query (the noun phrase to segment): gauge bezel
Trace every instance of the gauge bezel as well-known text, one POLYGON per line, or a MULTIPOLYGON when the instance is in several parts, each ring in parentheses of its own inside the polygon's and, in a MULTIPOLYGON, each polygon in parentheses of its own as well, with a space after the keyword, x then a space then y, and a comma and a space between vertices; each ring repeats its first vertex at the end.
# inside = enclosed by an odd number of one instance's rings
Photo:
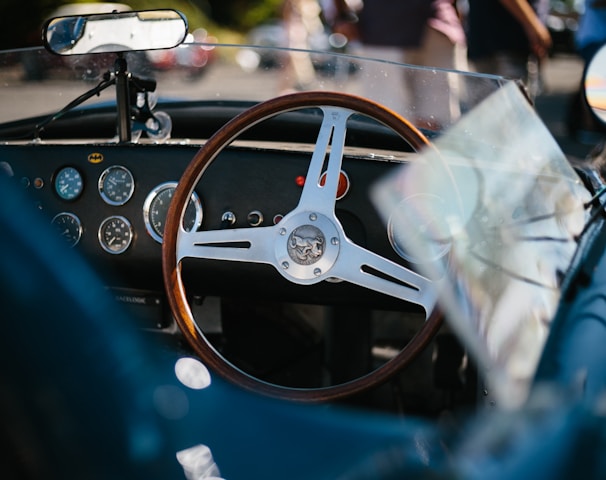
MULTIPOLYGON (((55 194, 62 200, 68 202, 72 202, 78 199, 82 194, 84 190, 84 178, 82 173, 79 169, 74 166, 70 165, 65 165, 57 170, 54 175, 52 183, 55 194), (63 177, 63 173, 73 169, 80 181, 80 185, 77 189, 75 194, 70 196, 66 196, 59 191, 58 184, 59 180, 63 177)), ((73 187, 75 188, 78 186, 74 183, 73 187)))
MULTIPOLYGON (((146 198, 143 207, 143 219, 147 233, 157 242, 161 244, 163 241, 163 235, 160 235, 154 227, 150 219, 150 209, 155 199, 164 191, 172 188, 174 190, 177 186, 177 182, 169 181, 158 185, 152 189, 146 198)), ((196 192, 193 192, 189 202, 193 202, 195 210, 195 217, 194 224, 192 228, 195 231, 201 226, 203 217, 203 210, 201 201, 196 192)))
POLYGON ((112 165, 104 170, 99 177, 98 182, 98 192, 105 203, 112 206, 121 206, 127 203, 133 196, 135 188, 135 181, 132 172, 127 168, 121 165, 112 165), (111 197, 105 186, 105 182, 111 173, 118 170, 126 173, 130 179, 130 187, 127 193, 125 191, 125 200, 116 200, 111 197))
POLYGON ((51 225, 56 228, 57 223, 56 223, 58 219, 63 218, 69 218, 75 221, 75 224, 77 228, 77 237, 75 241, 71 241, 67 242, 69 247, 72 248, 76 246, 80 241, 83 233, 83 229, 81 221, 78 216, 70 212, 60 212, 54 216, 51 220, 51 225))
POLYGON ((111 215, 113 216, 106 217, 101 223, 98 230, 98 240, 100 244, 104 251, 111 254, 118 255, 123 253, 129 248, 133 241, 134 235, 134 231, 131 223, 126 217, 118 215, 111 215), (114 250, 109 246, 107 245, 103 236, 104 230, 108 223, 117 220, 118 220, 124 223, 127 228, 129 232, 129 236, 128 243, 124 245, 118 250, 114 250))
MULTIPOLYGON (((441 247, 435 250, 432 254, 421 258, 410 253, 404 246, 399 243, 395 230, 403 227, 396 225, 396 212, 394 209, 387 222, 387 234, 389 242, 395 252, 404 260, 412 264, 425 264, 439 261, 448 255, 452 247, 452 242, 445 242, 441 243, 441 247)), ((395 210, 404 210, 411 207, 410 202, 422 200, 435 202, 444 203, 444 199, 435 195, 423 193, 404 198, 398 205, 395 210)), ((417 226, 412 228, 419 228, 417 226)))
MULTIPOLYGON (((337 189, 337 193, 336 200, 338 201, 343 199, 349 192, 351 186, 351 182, 348 175, 344 170, 339 170, 339 177, 337 189), (342 189, 341 193, 338 192, 342 189)), ((319 181, 319 185, 324 186, 327 175, 326 170, 320 177, 319 181)))

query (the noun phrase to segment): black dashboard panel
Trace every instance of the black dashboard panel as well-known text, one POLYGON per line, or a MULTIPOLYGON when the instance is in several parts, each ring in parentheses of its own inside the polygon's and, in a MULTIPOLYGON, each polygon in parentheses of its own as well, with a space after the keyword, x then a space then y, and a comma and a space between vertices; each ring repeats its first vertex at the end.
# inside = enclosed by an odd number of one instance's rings
MULTIPOLYGON (((154 188, 166 182, 179 180, 186 167, 199 149, 199 145, 170 143, 166 144, 10 144, 0 145, 0 162, 31 195, 32 202, 50 220, 61 211, 75 216, 80 220, 82 231, 81 237, 75 248, 80 250, 106 274, 108 286, 149 291, 162 291, 161 244, 148 233, 144 219, 144 202, 154 188), (99 180, 109 167, 121 166, 133 175, 134 185, 131 197, 122 205, 109 204, 99 191, 99 180), (114 217, 126 220, 133 228, 130 243, 122 253, 111 253, 101 246, 99 229, 106 219, 114 217), (55 183, 58 174, 64 167, 73 167, 82 177, 81 193, 71 200, 58 193, 55 183)), ((232 147, 227 149, 212 163, 196 188, 203 210, 202 229, 221 229, 223 215, 230 211, 236 218, 232 227, 249 227, 261 219, 261 226, 270 225, 297 205, 302 188, 301 179, 305 177, 312 152, 256 148, 232 147)), ((336 203, 337 214, 350 238, 355 242, 399 263, 404 263, 391 247, 385 229, 367 195, 369 185, 399 164, 362 158, 344 158, 343 169, 349 178, 350 186, 347 195, 336 203)), ((288 284, 272 267, 196 260, 185 271, 196 292, 235 295, 242 293, 255 295, 282 290, 296 300, 302 287, 288 284), (253 270, 264 281, 251 282, 249 273, 253 270)), ((330 289, 331 298, 352 299, 352 294, 360 298, 375 295, 350 284, 333 284, 305 287, 305 299, 314 301, 323 297, 325 289, 330 289)))

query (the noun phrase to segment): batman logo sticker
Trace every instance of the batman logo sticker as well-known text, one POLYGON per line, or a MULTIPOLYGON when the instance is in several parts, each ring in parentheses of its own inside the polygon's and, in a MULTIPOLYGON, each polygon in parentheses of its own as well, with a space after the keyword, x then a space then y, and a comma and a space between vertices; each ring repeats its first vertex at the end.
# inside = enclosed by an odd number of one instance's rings
POLYGON ((103 162, 104 158, 103 154, 99 153, 92 153, 88 155, 88 162, 94 164, 98 164, 102 162, 103 162))

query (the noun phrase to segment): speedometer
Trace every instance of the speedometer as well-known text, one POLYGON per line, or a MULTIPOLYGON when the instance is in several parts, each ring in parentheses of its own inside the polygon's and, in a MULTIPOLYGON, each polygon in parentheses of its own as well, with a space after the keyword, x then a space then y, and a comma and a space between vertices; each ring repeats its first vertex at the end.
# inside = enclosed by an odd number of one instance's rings
MULTIPOLYGON (((143 210, 144 221, 147 231, 153 239, 162 244, 162 242, 168 209, 176 188, 177 182, 168 182, 159 185, 152 190, 147 197, 144 203, 143 210)), ((201 201, 195 192, 193 193, 186 209, 183 221, 183 226, 186 231, 190 231, 198 229, 202 222, 203 213, 201 201)))

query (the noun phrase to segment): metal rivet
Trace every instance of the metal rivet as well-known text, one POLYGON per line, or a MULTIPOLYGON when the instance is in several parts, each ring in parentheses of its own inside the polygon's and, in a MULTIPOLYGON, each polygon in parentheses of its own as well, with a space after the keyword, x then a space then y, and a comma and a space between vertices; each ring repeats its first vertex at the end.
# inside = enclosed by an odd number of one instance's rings
POLYGON ((322 273, 321 269, 319 268, 315 268, 313 272, 315 276, 320 276, 322 273))
POLYGON ((289 263, 287 261, 283 261, 285 262, 282 262, 282 265, 283 269, 288 269, 289 267, 289 263))
POLYGON ((317 220, 317 215, 315 213, 311 213, 309 216, 310 221, 312 221, 312 222, 317 220))

